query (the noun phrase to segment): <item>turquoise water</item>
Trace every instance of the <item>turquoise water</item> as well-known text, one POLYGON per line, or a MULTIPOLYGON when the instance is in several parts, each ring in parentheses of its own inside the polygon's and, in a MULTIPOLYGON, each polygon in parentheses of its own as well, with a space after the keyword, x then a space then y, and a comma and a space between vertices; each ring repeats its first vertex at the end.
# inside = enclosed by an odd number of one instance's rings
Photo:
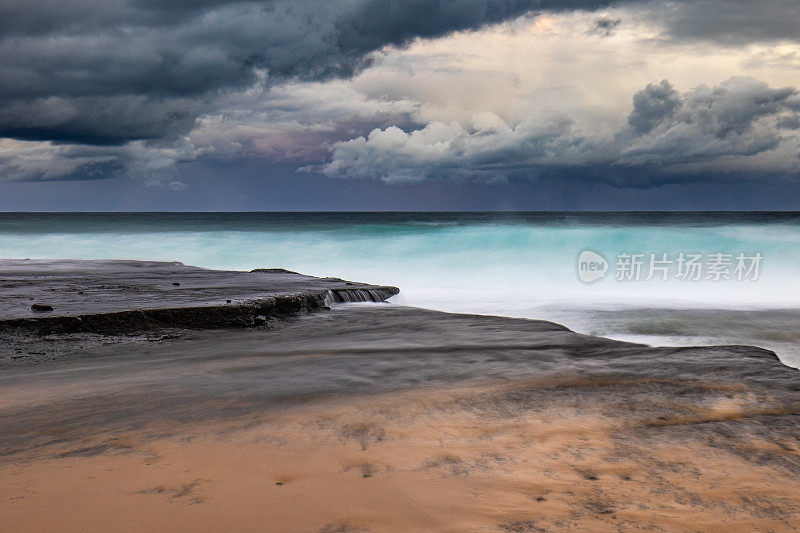
POLYGON ((775 349, 790 365, 800 361, 800 320, 794 310, 800 307, 800 213, 600 213, 584 214, 562 213, 327 213, 159 214, 0 214, 0 258, 124 258, 179 261, 201 267, 244 270, 260 267, 280 267, 320 276, 334 276, 401 287, 400 303, 445 311, 552 319, 579 331, 656 344, 749 343, 775 349), (757 279, 708 280, 704 271, 700 281, 677 280, 676 263, 669 266, 667 282, 656 276, 649 281, 646 263, 639 280, 616 280, 616 266, 621 253, 676 257, 683 253, 700 255, 706 264, 710 254, 724 254, 762 257, 757 279), (578 278, 578 255, 586 249, 597 253, 609 263, 606 277, 588 285, 578 278))

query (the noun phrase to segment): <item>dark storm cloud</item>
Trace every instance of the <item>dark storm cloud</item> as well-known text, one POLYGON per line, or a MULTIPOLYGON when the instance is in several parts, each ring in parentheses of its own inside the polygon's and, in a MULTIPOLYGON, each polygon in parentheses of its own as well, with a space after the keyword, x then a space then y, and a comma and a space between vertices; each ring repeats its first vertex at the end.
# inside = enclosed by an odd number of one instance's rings
MULTIPOLYGON (((43 143, 43 147, 6 143, 0 156, 0 179, 48 179, 92 176, 155 159, 158 169, 196 154, 185 139, 199 118, 220 115, 219 101, 258 85, 276 85, 295 79, 304 82, 350 76, 369 64, 371 53, 386 46, 401 46, 418 37, 435 37, 511 19, 529 12, 597 9, 618 4, 662 25, 664 42, 702 39, 733 43, 798 38, 795 0, 776 0, 766 3, 732 0, 641 1, 581 0, 196 0, 191 2, 172 0, 0 0, 0 138, 43 143), (24 154, 25 163, 16 162, 15 153, 24 154)), ((611 152, 625 160, 661 156, 669 145, 681 153, 693 134, 716 134, 717 144, 701 146, 701 152, 740 153, 746 144, 752 153, 783 138, 775 128, 748 138, 757 117, 770 117, 784 133, 798 130, 789 100, 730 104, 722 117, 715 109, 704 114, 702 102, 692 108, 685 95, 676 95, 669 85, 650 86, 638 95, 629 122, 634 148, 624 154, 616 144, 611 152)), ((507 144, 496 150, 481 145, 460 175, 482 167, 489 178, 505 175, 505 165, 524 167, 533 156, 540 153, 565 166, 593 159, 600 143, 566 123, 531 125, 508 134, 498 131, 485 138, 507 144)), ((620 25, 621 18, 598 17, 594 30, 608 36, 620 25)), ((392 165, 416 171, 413 142, 409 154, 395 154, 392 165)), ((404 118, 387 112, 379 117, 402 126, 404 118)), ((469 130, 455 136, 467 147, 472 147, 469 130)), ((383 156, 376 154, 377 171, 362 169, 366 174, 380 175, 383 156)), ((353 153, 354 160, 341 168, 361 168, 361 155, 353 153)), ((389 141, 404 145, 398 131, 392 130, 389 141)), ((447 169, 431 168, 438 177, 454 173, 447 169)), ((228 143, 240 146, 246 132, 228 143)), ((334 134, 325 134, 325 139, 341 139, 334 134)), ((280 153, 296 151, 290 146, 280 153)))
POLYGON ((800 25, 798 25, 798 10, 800 10, 797 0, 770 0, 764 1, 742 0, 679 0, 666 2, 660 1, 649 1, 644 7, 649 17, 663 22, 666 27, 666 35, 679 41, 692 40, 708 40, 732 45, 756 42, 770 42, 782 40, 800 41, 800 25))
POLYGON ((311 80, 350 75, 365 62, 365 55, 386 45, 401 45, 416 37, 433 37, 515 17, 533 9, 564 9, 596 7, 610 2, 579 0, 560 1, 530 0, 311 0, 300 2, 285 0, 250 2, 217 1, 187 2, 151 0, 108 1, 4 0, 0 8, 0 137, 82 143, 114 144, 134 139, 166 138, 188 132, 193 118, 203 109, 203 98, 221 91, 242 89, 254 83, 262 70, 271 81, 292 78, 311 80))
POLYGON ((196 115, 203 109, 200 101, 187 98, 157 99, 136 95, 76 97, 71 98, 51 97, 27 100, 23 99, 13 100, 0 108, 0 122, 3 126, 3 136, 23 140, 64 142, 95 145, 120 145, 133 140, 148 140, 171 139, 189 130, 194 123, 196 115))

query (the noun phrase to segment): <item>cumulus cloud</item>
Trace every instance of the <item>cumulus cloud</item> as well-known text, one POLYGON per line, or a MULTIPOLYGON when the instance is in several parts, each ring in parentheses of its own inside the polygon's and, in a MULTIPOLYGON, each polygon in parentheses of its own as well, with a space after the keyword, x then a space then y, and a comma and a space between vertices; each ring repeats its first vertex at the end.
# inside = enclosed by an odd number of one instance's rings
MULTIPOLYGON (((201 157, 252 158, 296 161, 300 167, 328 162, 325 172, 403 180, 443 177, 498 179, 562 165, 569 169, 594 164, 645 165, 668 159, 696 166, 703 157, 789 154, 799 115, 791 108, 794 96, 761 107, 748 123, 749 110, 727 107, 728 120, 716 109, 703 116, 700 94, 678 93, 671 85, 655 84, 637 95, 626 125, 617 124, 631 93, 641 87, 640 79, 676 78, 644 66, 648 57, 664 59, 664 48, 703 40, 727 47, 771 43, 749 54, 750 69, 796 70, 797 47, 779 50, 774 41, 797 41, 793 0, 777 0, 766 5, 740 0, 508 0, 201 0, 189 3, 176 0, 6 0, 0 3, 0 179, 91 179, 114 175, 153 175, 170 184, 175 163, 201 157), (681 147, 705 135, 718 135, 727 125, 733 129, 691 151, 681 147), (446 35, 461 48, 458 60, 448 56, 446 35), (460 169, 446 162, 442 154, 451 154, 465 166, 460 169), (428 52, 406 54, 407 47, 428 48, 428 52), (483 46, 496 47, 496 57, 484 54, 483 46), (529 55, 504 60, 521 48, 529 55), (485 28, 508 21, 500 32, 485 28), (427 161, 421 175, 417 159, 427 161)), ((713 78, 713 84, 731 74, 729 62, 711 60, 727 73, 713 78)), ((686 79, 678 79, 675 86, 688 87, 686 79)))
POLYGON ((366 137, 361 137, 334 145, 332 161, 323 166, 323 170, 327 175, 379 179, 390 182, 409 182, 443 178, 466 180, 497 181, 519 174, 528 175, 536 166, 583 164, 595 148, 591 140, 583 138, 568 117, 554 117, 550 120, 525 120, 515 124, 508 124, 495 114, 487 112, 474 115, 469 124, 433 122, 421 129, 406 132, 394 126, 383 130, 375 129, 366 137))
POLYGON ((628 118, 628 122, 637 132, 644 133, 650 132, 653 128, 667 117, 670 117, 681 104, 681 100, 676 90, 671 86, 667 80, 663 80, 658 84, 650 84, 643 90, 635 94, 633 98, 633 110, 628 118))
POLYGON ((634 109, 629 118, 631 124, 647 123, 648 127, 644 135, 621 137, 628 142, 620 153, 620 160, 626 163, 665 163, 674 164, 699 160, 706 161, 728 156, 747 157, 773 150, 786 139, 798 140, 794 135, 790 137, 779 129, 779 124, 800 107, 800 96, 795 88, 771 88, 766 84, 750 78, 732 78, 713 88, 701 86, 684 95, 680 95, 665 81, 657 86, 651 85, 634 97, 634 109))
POLYGON ((638 185, 643 176, 655 183, 697 173, 736 168, 796 174, 800 171, 798 135, 787 126, 800 108, 800 95, 795 88, 773 88, 752 78, 734 77, 714 87, 700 86, 681 94, 667 81, 649 85, 633 96, 633 108, 626 123, 612 135, 604 136, 584 130, 576 119, 566 116, 544 120, 539 116, 510 124, 493 114, 477 114, 468 124, 432 122, 420 129, 404 131, 396 127, 372 130, 368 135, 334 145, 332 161, 322 167, 329 176, 372 178, 388 181, 418 181, 437 178, 489 180, 536 176, 551 173, 554 168, 588 169, 587 176, 617 184, 638 185), (665 168, 669 168, 672 176, 658 178, 665 168), (605 171, 598 176, 597 167, 605 171))

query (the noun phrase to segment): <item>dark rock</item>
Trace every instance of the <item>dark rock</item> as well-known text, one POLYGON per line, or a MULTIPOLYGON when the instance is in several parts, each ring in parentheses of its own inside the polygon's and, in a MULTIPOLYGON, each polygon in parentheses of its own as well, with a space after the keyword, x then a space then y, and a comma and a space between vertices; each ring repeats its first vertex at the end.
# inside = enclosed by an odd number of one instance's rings
POLYGON ((210 270, 170 263, 123 261, 80 261, 76 260, 40 261, 34 264, 13 260, 0 260, 0 279, 18 279, 16 292, 0 293, 0 333, 49 335, 81 332, 106 335, 133 334, 166 328, 210 329, 263 326, 273 319, 327 309, 331 303, 385 300, 399 292, 397 288, 364 284, 348 285, 281 269, 259 269, 260 275, 254 276, 247 272, 210 270), (170 282, 177 276, 192 285, 179 291, 166 289, 165 284, 180 286, 182 282, 170 282), (47 315, 55 306, 59 309, 58 316, 47 315), (31 318, 30 310, 45 314, 31 318), (87 294, 77 296, 76 289, 87 294), (51 305, 36 303, 43 300, 51 305))
POLYGON ((300 273, 281 268, 257 268, 250 271, 252 273, 282 273, 287 274, 302 275, 300 273))

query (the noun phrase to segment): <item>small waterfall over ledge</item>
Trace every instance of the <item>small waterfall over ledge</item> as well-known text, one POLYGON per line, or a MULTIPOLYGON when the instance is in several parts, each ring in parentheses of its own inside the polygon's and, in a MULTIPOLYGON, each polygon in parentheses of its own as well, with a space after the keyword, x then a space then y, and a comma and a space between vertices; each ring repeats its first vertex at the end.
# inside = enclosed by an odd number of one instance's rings
POLYGON ((329 306, 340 303, 363 302, 382 302, 399 293, 399 289, 392 287, 377 287, 373 288, 334 289, 328 290, 325 299, 325 305, 329 306))

